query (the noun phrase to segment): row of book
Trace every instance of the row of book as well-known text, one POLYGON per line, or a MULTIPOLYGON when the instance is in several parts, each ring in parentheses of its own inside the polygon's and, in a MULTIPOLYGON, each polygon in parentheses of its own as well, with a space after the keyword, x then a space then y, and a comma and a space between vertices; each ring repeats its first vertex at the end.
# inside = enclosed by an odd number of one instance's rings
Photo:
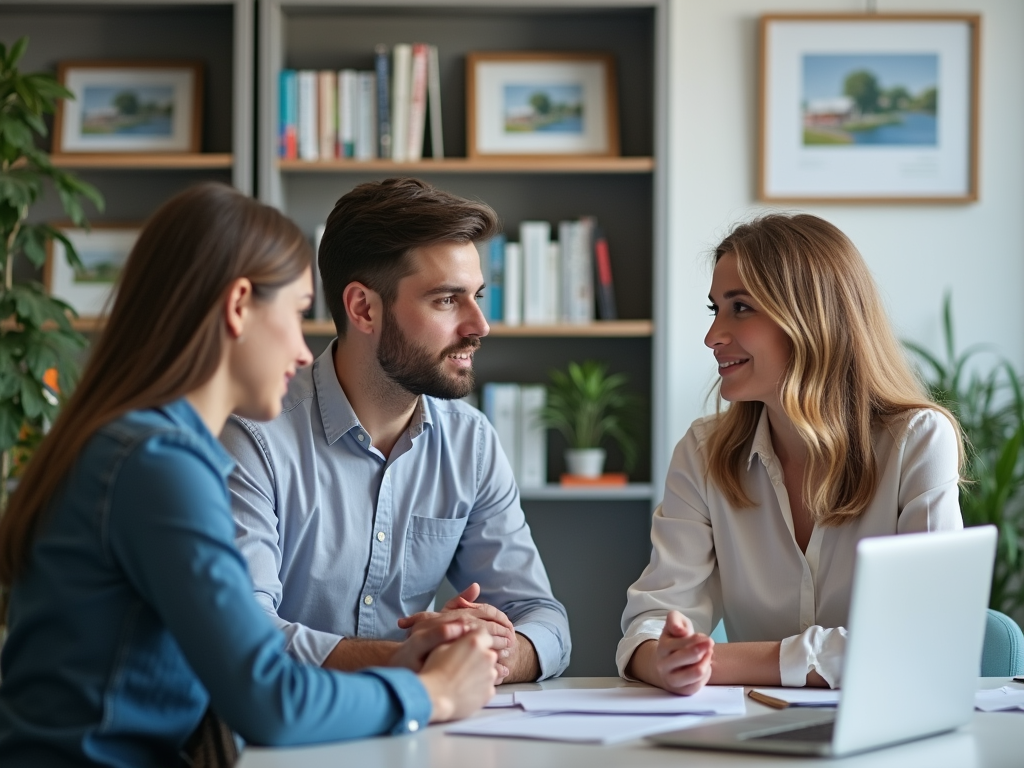
POLYGON ((443 158, 443 146, 437 47, 422 43, 395 45, 390 52, 385 45, 377 45, 374 54, 375 70, 359 71, 353 69, 331 70, 285 69, 280 72, 279 107, 279 154, 281 158, 312 161, 348 158, 358 160, 391 159, 397 162, 419 161, 423 156, 428 115, 430 123, 431 153, 434 159, 443 158))
POLYGON ((519 228, 519 242, 509 242, 504 234, 478 244, 486 289, 481 307, 488 321, 516 325, 587 324, 595 320, 616 320, 617 316, 609 250, 607 240, 593 217, 585 216, 578 220, 561 221, 557 227, 558 240, 552 241, 552 226, 547 221, 523 221, 519 228))
POLYGON ((511 464, 516 481, 520 488, 534 488, 544 486, 547 480, 547 440, 546 429, 539 420, 539 413, 546 403, 546 386, 511 383, 486 383, 482 389, 482 409, 496 431, 501 445, 511 464))

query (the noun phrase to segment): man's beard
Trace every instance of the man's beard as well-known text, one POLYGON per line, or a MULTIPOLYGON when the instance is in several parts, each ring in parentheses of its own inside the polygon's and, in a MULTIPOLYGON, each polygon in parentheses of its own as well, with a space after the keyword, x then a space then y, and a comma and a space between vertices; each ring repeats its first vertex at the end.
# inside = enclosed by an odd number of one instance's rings
POLYGON ((469 338, 446 349, 437 355, 409 341, 400 328, 397 319, 389 308, 385 313, 384 322, 377 351, 378 364, 387 376, 395 383, 416 396, 425 395, 441 399, 456 399, 464 397, 474 390, 475 380, 472 368, 460 370, 453 374, 446 373, 444 367, 448 356, 462 352, 473 352, 481 346, 479 339, 469 338))

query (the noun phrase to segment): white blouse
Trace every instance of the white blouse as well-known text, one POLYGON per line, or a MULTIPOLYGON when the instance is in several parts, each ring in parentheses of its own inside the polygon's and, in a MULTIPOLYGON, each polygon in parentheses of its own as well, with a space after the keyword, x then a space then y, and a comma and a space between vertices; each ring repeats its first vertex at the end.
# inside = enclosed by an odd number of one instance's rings
POLYGON ((817 624, 827 628, 847 625, 856 543, 865 537, 963 528, 958 498, 958 448, 953 426, 940 412, 922 408, 877 424, 873 434, 880 479, 871 504, 859 517, 838 527, 815 526, 804 554, 797 545, 782 468, 772 446, 766 409, 762 412, 748 457, 744 486, 755 507, 735 510, 706 475, 705 439, 714 416, 697 420, 676 447, 666 481, 664 499, 653 515, 651 563, 628 591, 616 659, 621 676, 638 645, 659 637, 668 611, 676 608, 691 620, 697 632, 710 633, 722 618, 730 641, 783 640, 817 624))

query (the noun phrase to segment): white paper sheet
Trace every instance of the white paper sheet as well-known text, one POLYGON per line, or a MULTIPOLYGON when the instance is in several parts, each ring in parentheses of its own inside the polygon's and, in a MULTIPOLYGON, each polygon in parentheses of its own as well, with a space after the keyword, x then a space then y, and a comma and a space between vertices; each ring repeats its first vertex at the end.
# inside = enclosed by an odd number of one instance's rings
POLYGON ((514 694, 510 693, 498 693, 486 704, 484 708, 511 708, 517 706, 514 701, 514 694))
POLYGON ((1024 689, 1007 686, 992 690, 980 690, 976 692, 975 703, 976 709, 986 712, 1009 710, 1024 710, 1024 689))
POLYGON ((521 738, 586 743, 612 744, 662 732, 693 726, 704 721, 703 717, 691 715, 675 716, 582 714, 560 713, 516 713, 475 718, 447 728, 444 733, 451 735, 521 738))
POLYGON ((811 707, 837 707, 841 691, 821 688, 754 688, 758 692, 788 702, 790 706, 811 707))
POLYGON ((693 696, 677 696, 652 687, 630 687, 603 689, 582 689, 515 692, 515 702, 526 710, 534 712, 567 712, 582 713, 666 715, 671 714, 694 714, 709 715, 744 714, 746 710, 742 687, 707 686, 693 696))

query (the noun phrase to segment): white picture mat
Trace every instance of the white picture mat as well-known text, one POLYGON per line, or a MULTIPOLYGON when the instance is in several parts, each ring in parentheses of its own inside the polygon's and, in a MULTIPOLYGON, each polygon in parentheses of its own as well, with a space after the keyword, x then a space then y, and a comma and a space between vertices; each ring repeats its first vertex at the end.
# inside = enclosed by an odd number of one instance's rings
POLYGON ((767 197, 964 196, 970 192, 971 24, 963 21, 888 22, 770 21, 767 29, 765 115, 765 193, 767 197), (803 146, 802 98, 803 56, 807 54, 831 55, 852 54, 929 54, 938 55, 938 146, 803 146))
POLYGON ((195 70, 191 68, 146 69, 142 68, 99 68, 77 67, 66 72, 64 85, 80 98, 65 100, 63 104, 63 120, 60 152, 82 151, 95 152, 189 151, 192 146, 192 133, 195 90, 195 70), (86 87, 99 85, 136 87, 172 86, 174 103, 171 137, 122 134, 84 135, 80 132, 82 101, 80 97, 86 87))
MULTIPOLYGON (((73 269, 67 262, 66 248, 60 240, 53 240, 52 245, 48 287, 51 295, 68 303, 83 317, 98 317, 105 308, 108 297, 112 297, 113 287, 110 283, 76 283, 73 269)), ((103 229, 95 228, 90 231, 82 229, 61 229, 62 233, 69 239, 78 252, 87 250, 108 252, 123 265, 138 237, 140 230, 131 228, 103 229)))
POLYGON ((476 145, 476 151, 483 154, 604 154, 609 150, 606 68, 604 61, 483 62, 477 62, 475 73, 476 145), (504 89, 505 84, 558 85, 579 84, 583 92, 583 134, 563 134, 552 132, 506 133, 505 128, 504 89))

